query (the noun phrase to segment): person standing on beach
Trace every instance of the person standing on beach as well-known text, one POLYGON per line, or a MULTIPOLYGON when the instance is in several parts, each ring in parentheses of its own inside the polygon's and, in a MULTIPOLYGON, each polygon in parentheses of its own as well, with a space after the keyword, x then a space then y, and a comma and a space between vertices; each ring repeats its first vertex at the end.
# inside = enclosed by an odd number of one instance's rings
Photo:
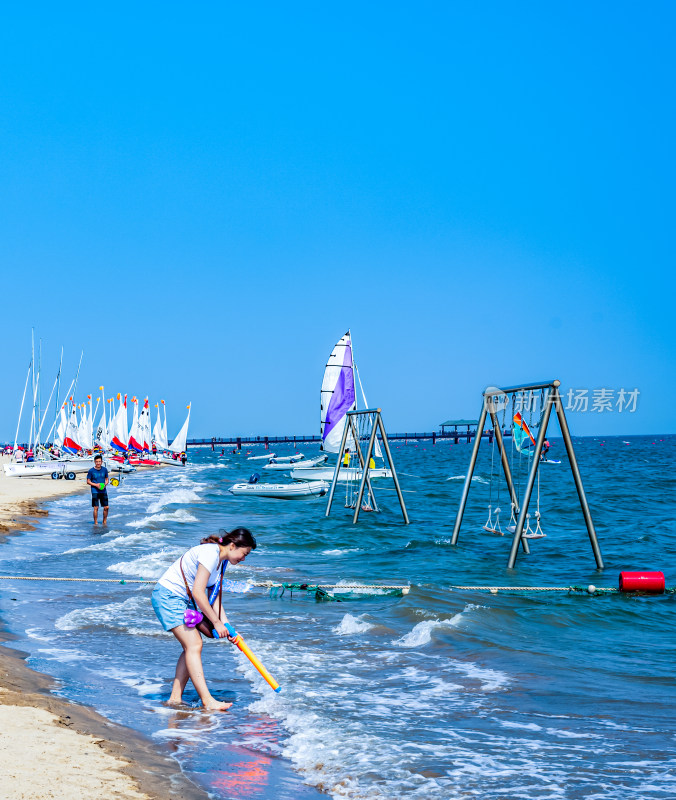
POLYGON ((165 631, 171 631, 181 645, 183 650, 178 660, 168 705, 180 705, 188 679, 192 681, 204 708, 211 711, 225 711, 233 704, 217 701, 211 694, 206 683, 201 656, 203 642, 200 633, 214 639, 214 629, 219 638, 227 638, 231 643, 236 640, 229 635, 223 623, 228 622, 221 600, 223 573, 228 563, 235 565, 243 562, 250 552, 256 548, 256 540, 248 529, 241 527, 229 532, 221 531, 204 539, 171 565, 159 580, 151 599, 154 611, 165 631), (210 605, 209 596, 214 599, 210 605))
POLYGON ((103 517, 102 524, 106 525, 109 508, 109 504, 107 492, 107 487, 109 480, 109 476, 107 468, 103 464, 103 460, 101 454, 96 454, 94 461, 95 466, 88 471, 87 476, 87 483, 91 488, 94 525, 98 523, 98 507, 100 504, 103 508, 103 517))

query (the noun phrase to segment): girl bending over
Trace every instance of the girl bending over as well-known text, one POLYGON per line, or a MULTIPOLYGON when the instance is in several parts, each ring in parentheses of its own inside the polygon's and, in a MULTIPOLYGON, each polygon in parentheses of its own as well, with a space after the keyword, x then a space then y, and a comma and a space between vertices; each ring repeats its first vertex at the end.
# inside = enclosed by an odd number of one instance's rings
POLYGON ((205 709, 225 711, 233 704, 218 701, 211 695, 205 680, 201 657, 202 643, 201 633, 213 639, 215 629, 219 637, 233 641, 223 623, 228 621, 221 600, 223 573, 228 563, 235 565, 243 562, 256 545, 256 541, 248 529, 241 527, 229 532, 223 531, 202 540, 200 545, 193 547, 169 567, 159 581, 152 595, 152 605, 164 629, 173 633, 183 649, 177 663, 169 704, 179 705, 188 679, 192 681, 205 709))

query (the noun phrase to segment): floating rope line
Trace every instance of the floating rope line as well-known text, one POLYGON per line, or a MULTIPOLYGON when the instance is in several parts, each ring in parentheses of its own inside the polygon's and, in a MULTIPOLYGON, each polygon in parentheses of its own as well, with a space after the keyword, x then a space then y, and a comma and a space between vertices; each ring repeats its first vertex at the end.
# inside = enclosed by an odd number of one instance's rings
MULTIPOLYGON (((313 593, 320 599, 336 599, 329 593, 356 593, 370 590, 374 594, 378 592, 393 592, 404 596, 410 592, 411 585, 357 584, 336 584, 278 583, 271 581, 237 581, 236 583, 269 590, 272 597, 283 597, 285 590, 313 593)), ((640 591, 622 591, 616 588, 572 585, 566 586, 499 586, 477 585, 451 585, 447 588, 454 590, 488 592, 495 594, 502 592, 577 592, 597 596, 608 594, 641 594, 640 591)), ((0 580, 8 580, 95 583, 112 583, 120 585, 134 584, 152 586, 156 584, 158 580, 138 579, 87 578, 67 577, 0 575, 0 580)), ((665 587, 663 594, 676 594, 676 587, 665 587)))
MULTIPOLYGON (((240 581, 243 585, 247 584, 253 587, 269 589, 270 591, 281 590, 281 597, 286 589, 328 594, 329 591, 348 592, 370 590, 391 592, 395 591, 403 595, 408 594, 411 586, 405 585, 330 584, 286 583, 276 583, 272 581, 240 581)), ((32 576, 0 575, 0 580, 46 581, 61 582, 114 583, 120 585, 136 584, 149 586, 157 584, 157 580, 129 579, 94 578, 59 577, 47 576, 32 576)))

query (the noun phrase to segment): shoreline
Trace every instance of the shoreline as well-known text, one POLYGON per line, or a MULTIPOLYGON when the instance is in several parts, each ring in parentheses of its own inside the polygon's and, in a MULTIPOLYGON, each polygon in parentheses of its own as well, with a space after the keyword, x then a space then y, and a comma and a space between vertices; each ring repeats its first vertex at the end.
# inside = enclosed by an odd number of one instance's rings
MULTIPOLYGON (((58 685, 55 679, 31 669, 25 662, 26 654, 4 645, 14 639, 0 619, 0 751, 1 755, 0 778, 7 798, 41 798, 86 796, 88 800, 108 800, 112 798, 128 798, 132 800, 205 800, 207 793, 187 778, 176 761, 161 752, 151 740, 131 729, 114 723, 91 708, 58 697, 51 692, 58 685), (41 763, 45 769, 35 769, 41 763)), ((35 529, 31 521, 48 515, 41 502, 84 491, 87 486, 80 475, 75 481, 54 481, 49 478, 6 478, 1 466, 9 458, 2 456, 0 460, 0 546, 6 537, 35 529)))

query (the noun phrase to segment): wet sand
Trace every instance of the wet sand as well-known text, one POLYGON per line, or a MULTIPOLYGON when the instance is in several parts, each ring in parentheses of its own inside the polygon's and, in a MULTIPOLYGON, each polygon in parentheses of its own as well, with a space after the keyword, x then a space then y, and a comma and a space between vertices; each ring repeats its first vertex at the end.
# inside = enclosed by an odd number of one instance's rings
MULTIPOLYGON (((28 668, 21 652, 0 645, 0 782, 3 798, 10 800, 54 798, 60 800, 85 797, 89 800, 105 800, 125 798, 132 800, 157 800, 171 798, 186 800, 204 800, 208 795, 187 779, 173 760, 161 754, 149 740, 131 730, 113 723, 89 708, 66 701, 51 694, 55 681, 28 668)), ((31 520, 49 513, 40 507, 40 502, 87 490, 84 475, 74 481, 56 480, 49 478, 6 478, 0 466, 0 535, 34 529, 31 520)), ((0 640, 8 641, 8 634, 0 632, 0 640)), ((3 456, 0 465, 9 459, 3 456)))

